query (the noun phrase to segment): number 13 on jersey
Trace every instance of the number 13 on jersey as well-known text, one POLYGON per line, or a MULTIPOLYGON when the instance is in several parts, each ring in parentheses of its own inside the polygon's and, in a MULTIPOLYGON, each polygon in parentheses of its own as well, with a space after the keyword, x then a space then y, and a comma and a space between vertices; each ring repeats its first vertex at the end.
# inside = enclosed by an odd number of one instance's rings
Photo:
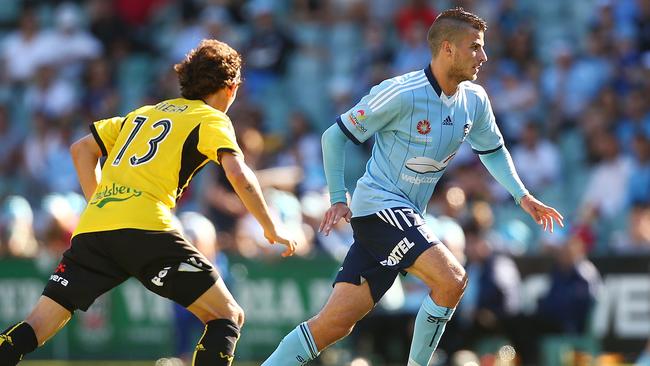
MULTIPOLYGON (((158 146, 166 137, 171 132, 172 123, 170 119, 162 119, 150 125, 152 129, 161 131, 157 135, 148 141, 149 149, 143 156, 139 157, 134 154, 128 158, 129 162, 133 167, 147 162, 154 158, 158 150, 158 146)), ((129 135, 126 141, 116 156, 112 163, 113 166, 118 166, 120 163, 128 147, 133 141, 141 130, 148 118, 145 116, 138 116, 134 118, 133 122, 135 126, 129 135)))

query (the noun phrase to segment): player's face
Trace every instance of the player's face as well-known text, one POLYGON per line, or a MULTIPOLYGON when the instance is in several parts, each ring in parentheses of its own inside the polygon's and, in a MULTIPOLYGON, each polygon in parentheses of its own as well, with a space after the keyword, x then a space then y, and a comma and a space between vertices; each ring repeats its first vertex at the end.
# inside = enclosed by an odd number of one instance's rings
POLYGON ((460 82, 468 80, 476 80, 478 72, 482 64, 487 61, 487 56, 484 49, 484 32, 472 28, 468 28, 454 46, 455 50, 452 64, 450 70, 450 74, 451 78, 460 82))

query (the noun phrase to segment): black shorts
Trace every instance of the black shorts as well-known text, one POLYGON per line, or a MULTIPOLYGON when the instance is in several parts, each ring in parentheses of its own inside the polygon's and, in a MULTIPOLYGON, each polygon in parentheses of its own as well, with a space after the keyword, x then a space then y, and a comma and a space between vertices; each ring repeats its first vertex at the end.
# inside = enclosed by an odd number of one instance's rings
POLYGON ((168 298, 186 307, 190 305, 218 280, 218 274, 210 262, 176 231, 151 231, 135 229, 121 229, 116 230, 78 234, 73 237, 70 248, 63 254, 63 258, 50 278, 42 294, 52 299, 72 312, 77 309, 85 311, 99 296, 115 287, 130 277, 135 277, 147 288, 158 295, 168 298))
POLYGON ((440 241, 425 224, 421 216, 412 209, 408 208, 393 208, 383 210, 372 215, 351 218, 351 224, 354 234, 354 242, 350 248, 334 282, 345 282, 360 285, 364 280, 368 282, 374 302, 377 303, 394 282, 400 272, 406 274, 405 270, 412 265, 420 254, 440 241))

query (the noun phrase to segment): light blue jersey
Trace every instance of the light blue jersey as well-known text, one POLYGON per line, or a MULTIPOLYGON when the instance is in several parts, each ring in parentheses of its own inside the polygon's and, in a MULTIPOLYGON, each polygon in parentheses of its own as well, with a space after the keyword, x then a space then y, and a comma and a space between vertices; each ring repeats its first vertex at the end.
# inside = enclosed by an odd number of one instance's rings
POLYGON ((464 141, 468 140, 474 151, 480 154, 487 154, 503 147, 503 139, 496 122, 487 94, 481 86, 468 81, 460 83, 455 95, 448 97, 443 94, 428 65, 424 70, 412 72, 386 80, 371 89, 369 94, 362 98, 360 102, 337 119, 338 126, 354 143, 359 144, 374 135, 375 143, 363 177, 359 180, 351 202, 353 217, 364 216, 392 207, 411 207, 423 214, 438 181, 464 141))

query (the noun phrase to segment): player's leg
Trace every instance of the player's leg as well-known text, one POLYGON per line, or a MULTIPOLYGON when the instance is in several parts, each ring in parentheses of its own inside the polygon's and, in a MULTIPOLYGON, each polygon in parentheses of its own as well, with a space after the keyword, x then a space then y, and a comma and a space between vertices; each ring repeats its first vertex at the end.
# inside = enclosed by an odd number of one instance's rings
POLYGON ((132 229, 116 233, 115 241, 123 243, 134 242, 138 245, 123 245, 115 246, 116 255, 123 259, 122 264, 151 291, 159 295, 170 299, 185 307, 205 324, 205 330, 198 343, 193 356, 193 366, 223 366, 230 365, 234 357, 234 351, 244 319, 243 312, 208 259, 175 231, 149 231, 132 229), (138 255, 133 255, 133 247, 137 247, 138 255), (129 240, 118 240, 120 235, 129 240))
MULTIPOLYGON (((356 241, 351 247, 337 275, 333 292, 322 310, 314 317, 306 322, 302 323, 285 337, 274 352, 262 365, 267 366, 279 366, 302 365, 317 357, 322 350, 349 334, 358 320, 362 319, 373 307, 390 287, 399 272, 385 269, 381 266, 370 252, 356 241)), ((355 232, 371 229, 359 224, 359 219, 352 219, 355 232)))
POLYGON ((235 347, 240 334, 240 330, 244 322, 244 313, 224 284, 220 277, 217 282, 187 308, 205 324, 205 329, 198 343, 193 356, 192 364, 197 366, 220 365, 230 365, 234 357, 235 347))
POLYGON ((424 300, 416 317, 415 326, 408 362, 408 366, 426 366, 434 352, 449 320, 453 314, 456 306, 462 296, 466 283, 466 277, 464 269, 444 245, 434 245, 421 254, 407 271, 423 280, 431 290, 430 294, 424 300))
POLYGON ((71 318, 71 313, 65 308, 46 296, 41 296, 36 305, 30 314, 25 320, 13 325, 9 327, 0 334, 0 366, 11 366, 15 365, 22 359, 24 355, 33 351, 40 345, 44 344, 47 340, 56 334, 71 318))
POLYGON ((121 283, 126 278, 126 274, 112 266, 102 255, 97 255, 96 247, 103 247, 94 234, 80 234, 73 238, 71 247, 63 254, 63 258, 50 278, 40 298, 32 311, 24 321, 10 327, 0 334, 0 366, 16 365, 23 356, 41 346, 61 329, 69 320, 75 310, 79 309, 85 311, 94 301, 100 295, 121 283))
POLYGON ((375 305, 367 281, 359 285, 342 282, 338 282, 325 306, 315 317, 299 325, 283 339, 275 351, 262 365, 267 366, 279 366, 302 365, 316 358, 322 350, 351 333, 356 322, 363 318, 375 305))

